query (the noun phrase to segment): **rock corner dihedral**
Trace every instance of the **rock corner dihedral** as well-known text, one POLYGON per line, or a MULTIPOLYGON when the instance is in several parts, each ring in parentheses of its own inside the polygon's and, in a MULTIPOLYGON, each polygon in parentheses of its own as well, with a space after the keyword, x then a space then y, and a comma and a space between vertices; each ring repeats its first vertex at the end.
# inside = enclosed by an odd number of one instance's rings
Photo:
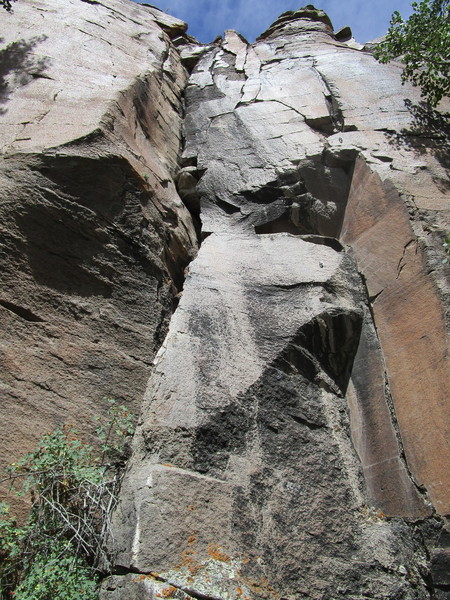
POLYGON ((186 35, 186 25, 152 7, 119 0, 99 2, 19 0, 5 44, 9 53, 22 35, 30 56, 8 72, 1 118, 2 223, 5 261, 0 309, 7 325, 2 364, 9 417, 8 457, 18 446, 13 424, 14 406, 36 415, 37 429, 59 420, 63 410, 89 417, 93 407, 84 399, 104 385, 124 402, 144 402, 114 521, 115 570, 102 584, 100 600, 188 599, 223 600, 445 600, 450 589, 449 528, 448 376, 446 318, 449 290, 440 244, 449 228, 448 139, 434 128, 415 88, 401 82, 401 64, 382 65, 344 29, 335 33, 327 14, 311 5, 282 14, 252 45, 233 30, 207 46, 186 35), (26 29, 37 9, 42 16, 41 39, 30 40, 26 29), (81 48, 70 67, 57 48, 81 48), (39 389, 38 408, 29 395, 39 389), (62 19, 68 25, 63 37, 58 26, 62 19), (30 76, 19 83, 20 68, 30 76))

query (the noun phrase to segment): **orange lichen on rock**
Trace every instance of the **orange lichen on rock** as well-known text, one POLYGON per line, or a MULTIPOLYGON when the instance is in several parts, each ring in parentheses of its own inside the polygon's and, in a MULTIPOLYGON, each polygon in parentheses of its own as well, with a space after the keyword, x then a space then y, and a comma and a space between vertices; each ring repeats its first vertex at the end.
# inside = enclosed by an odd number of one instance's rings
POLYGON ((200 563, 196 563, 193 561, 186 565, 191 575, 195 575, 204 568, 204 565, 200 563))
POLYGON ((153 579, 153 576, 149 574, 139 574, 139 576, 135 578, 132 579, 133 582, 138 583, 139 583, 147 579, 153 579))
POLYGON ((211 557, 216 560, 222 561, 223 562, 227 562, 230 560, 230 556, 221 550, 219 546, 215 544, 209 544, 208 548, 208 552, 211 557))
MULTIPOLYGON (((266 598, 271 598, 274 600, 280 600, 281 597, 279 592, 277 592, 269 583, 269 581, 266 577, 262 577, 260 581, 250 580, 245 580, 245 584, 252 590, 257 594, 266 598)), ((245 600, 251 600, 244 595, 243 594, 242 599, 245 600)))
POLYGON ((176 589, 174 586, 171 586, 164 588, 161 590, 161 594, 163 598, 174 598, 177 591, 177 587, 176 589))
POLYGON ((187 542, 188 548, 184 550, 181 554, 181 563, 176 568, 186 567, 189 571, 191 575, 194 575, 204 568, 203 564, 196 561, 195 558, 196 552, 192 546, 197 542, 196 532, 188 537, 187 542))

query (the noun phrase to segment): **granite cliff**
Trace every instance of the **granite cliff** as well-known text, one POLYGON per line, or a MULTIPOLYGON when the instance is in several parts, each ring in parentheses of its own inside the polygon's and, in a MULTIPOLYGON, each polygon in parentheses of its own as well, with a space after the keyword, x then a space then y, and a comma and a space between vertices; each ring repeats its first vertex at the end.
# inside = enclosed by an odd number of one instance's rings
POLYGON ((1 317, 2 460, 6 464, 58 423, 70 421, 87 430, 102 396, 109 394, 142 411, 114 520, 115 571, 102 585, 101 600, 137 600, 155 598, 235 600, 444 599, 450 590, 449 467, 447 328, 448 283, 442 263, 442 239, 449 226, 449 145, 445 130, 447 104, 433 114, 422 105, 418 90, 400 83, 401 64, 380 65, 345 32, 334 33, 327 15, 311 6, 284 14, 252 45, 232 30, 210 45, 200 45, 186 34, 186 25, 152 7, 121 0, 19 0, 4 34, 0 53, 1 317))

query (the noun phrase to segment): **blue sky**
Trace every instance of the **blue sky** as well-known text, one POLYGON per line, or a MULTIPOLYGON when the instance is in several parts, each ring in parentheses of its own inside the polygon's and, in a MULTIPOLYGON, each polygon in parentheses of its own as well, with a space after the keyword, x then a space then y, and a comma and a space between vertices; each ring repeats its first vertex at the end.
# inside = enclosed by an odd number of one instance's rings
MULTIPOLYGON (((235 29, 251 42, 261 33, 283 12, 296 9, 307 4, 308 0, 167 0, 145 0, 146 3, 152 4, 164 11, 187 22, 189 26, 188 33, 204 43, 212 41, 217 35, 221 35, 225 29, 235 29)), ((398 10, 405 19, 412 13, 410 0, 322 0, 314 5, 326 11, 330 17, 336 30, 350 24, 355 38, 362 43, 380 36, 387 32, 392 11, 398 10)))

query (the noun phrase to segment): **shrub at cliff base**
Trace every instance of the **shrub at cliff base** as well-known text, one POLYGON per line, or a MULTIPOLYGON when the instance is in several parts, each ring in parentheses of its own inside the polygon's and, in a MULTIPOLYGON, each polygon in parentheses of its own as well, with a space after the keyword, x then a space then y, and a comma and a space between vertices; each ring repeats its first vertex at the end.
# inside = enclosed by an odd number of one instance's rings
POLYGON ((16 494, 29 496, 33 502, 26 525, 18 526, 5 503, 0 503, 0 600, 94 600, 98 595, 98 581, 101 574, 108 571, 109 557, 106 551, 106 543, 109 535, 110 515, 115 505, 122 471, 119 467, 123 463, 125 439, 133 432, 133 415, 123 406, 119 406, 110 398, 106 398, 110 404, 107 422, 98 426, 96 431, 100 446, 100 450, 81 440, 77 431, 70 424, 43 436, 37 448, 9 467, 7 477, 1 482, 9 484, 16 494))

